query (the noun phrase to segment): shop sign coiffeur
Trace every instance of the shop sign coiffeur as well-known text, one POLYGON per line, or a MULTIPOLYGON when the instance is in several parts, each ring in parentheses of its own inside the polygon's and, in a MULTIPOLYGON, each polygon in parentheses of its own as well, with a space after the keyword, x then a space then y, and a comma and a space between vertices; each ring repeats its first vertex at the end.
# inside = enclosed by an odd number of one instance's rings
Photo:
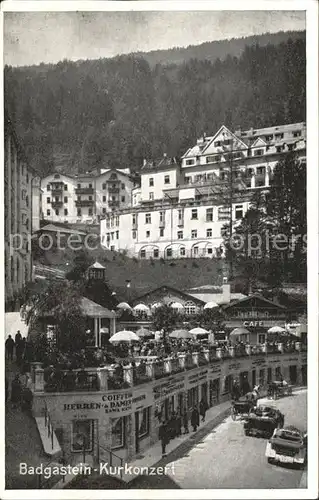
POLYGON ((128 412, 132 410, 132 406, 137 404, 141 404, 146 398, 146 394, 139 395, 133 399, 133 393, 130 392, 126 393, 120 393, 106 394, 102 396, 102 402, 87 402, 64 404, 64 411, 85 410, 104 410, 105 413, 117 413, 128 412))

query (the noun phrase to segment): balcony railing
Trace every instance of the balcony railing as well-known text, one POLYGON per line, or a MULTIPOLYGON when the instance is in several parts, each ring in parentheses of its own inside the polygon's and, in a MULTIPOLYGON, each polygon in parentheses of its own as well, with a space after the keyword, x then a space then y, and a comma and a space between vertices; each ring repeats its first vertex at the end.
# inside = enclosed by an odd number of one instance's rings
POLYGON ((109 206, 112 207, 119 207, 119 201, 111 201, 113 200, 109 201, 109 206))
POLYGON ((57 189, 52 189, 51 194, 53 196, 61 196, 63 192, 63 188, 62 187, 57 189))
POLYGON ((113 194, 118 194, 120 190, 121 189, 117 188, 109 187, 108 190, 108 192, 112 194, 115 193, 113 194))
POLYGON ((51 204, 52 208, 61 208, 63 206, 63 202, 61 201, 52 201, 51 204))
POLYGON ((94 205, 94 201, 92 200, 76 200, 75 203, 76 207, 92 207, 94 205))
POLYGON ((93 195, 94 191, 93 188, 85 187, 87 188, 76 188, 75 191, 76 194, 79 195, 83 194, 83 195, 87 194, 88 195, 93 195))
POLYGON ((209 348, 195 352, 178 352, 165 359, 152 356, 143 361, 136 356, 136 364, 114 365, 74 370, 64 370, 52 368, 40 369, 41 363, 31 363, 31 375, 35 391, 56 392, 99 391, 126 389, 169 376, 173 374, 187 371, 210 364, 241 357, 260 356, 266 357, 273 354, 278 355, 290 353, 300 353, 306 351, 306 346, 299 342, 294 343, 279 343, 275 345, 264 344, 256 345, 209 346, 209 348))

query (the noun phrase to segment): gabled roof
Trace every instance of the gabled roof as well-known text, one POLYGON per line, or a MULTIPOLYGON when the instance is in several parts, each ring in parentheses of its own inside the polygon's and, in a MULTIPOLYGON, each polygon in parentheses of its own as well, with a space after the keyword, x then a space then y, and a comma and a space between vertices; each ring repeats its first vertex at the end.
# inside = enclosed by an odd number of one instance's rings
POLYGON ((90 268, 87 269, 107 269, 104 266, 97 261, 95 263, 88 267, 90 268))
POLYGON ((80 307, 82 311, 85 316, 97 318, 97 317, 102 318, 112 318, 116 317, 116 315, 115 311, 110 311, 109 309, 105 308, 98 304, 85 297, 82 297, 80 303, 80 307))
POLYGON ((255 141, 251 144, 251 147, 255 147, 259 146, 263 147, 267 145, 267 144, 264 140, 263 138, 259 137, 257 137, 255 141))
POLYGON ((247 145, 242 139, 237 136, 232 132, 224 125, 222 125, 216 134, 212 137, 210 142, 207 145, 202 151, 201 154, 208 154, 209 152, 209 148, 220 134, 225 133, 229 134, 232 138, 240 144, 242 145, 243 149, 247 149, 247 145))
POLYGON ((171 292, 175 294, 177 294, 183 297, 187 300, 191 300, 198 303, 198 305, 204 305, 205 301, 199 299, 189 294, 175 288, 165 285, 163 285, 148 292, 134 299, 133 304, 141 302, 144 299, 155 293, 157 293, 161 291, 163 291, 163 293, 167 292, 171 292))
POLYGON ((222 308, 227 309, 234 306, 248 302, 253 299, 257 299, 265 303, 266 304, 278 309, 285 310, 287 308, 283 306, 273 302, 267 299, 261 295, 256 293, 242 299, 240 299, 224 306, 225 307, 222 308))
POLYGON ((141 171, 145 171, 149 170, 151 171, 164 169, 164 170, 168 168, 175 168, 179 167, 179 163, 177 161, 175 157, 171 157, 163 156, 162 158, 155 160, 151 160, 147 161, 142 165, 141 170, 141 171))

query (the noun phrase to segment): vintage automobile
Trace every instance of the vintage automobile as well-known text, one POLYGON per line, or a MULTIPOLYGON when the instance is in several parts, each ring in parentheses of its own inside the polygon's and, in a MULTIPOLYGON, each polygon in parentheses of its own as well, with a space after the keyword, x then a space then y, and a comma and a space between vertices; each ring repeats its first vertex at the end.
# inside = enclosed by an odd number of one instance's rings
POLYGON ((232 401, 231 414, 232 419, 235 420, 239 417, 242 418, 248 415, 250 411, 256 404, 257 403, 253 400, 247 399, 240 399, 236 401, 232 401))
POLYGON ((274 430, 277 428, 283 427, 284 423, 284 415, 280 411, 275 408, 270 406, 260 405, 250 410, 249 414, 244 423, 244 431, 246 436, 257 436, 270 438, 273 434, 274 430))
POLYGON ((265 454, 269 463, 276 463, 295 464, 302 468, 306 465, 307 459, 307 433, 302 432, 294 426, 289 426, 279 429, 275 429, 273 434, 267 444, 265 454))
POLYGON ((268 384, 268 387, 267 396, 272 399, 275 400, 279 397, 284 396, 290 396, 292 393, 292 386, 287 383, 287 382, 283 380, 284 381, 274 381, 268 384))

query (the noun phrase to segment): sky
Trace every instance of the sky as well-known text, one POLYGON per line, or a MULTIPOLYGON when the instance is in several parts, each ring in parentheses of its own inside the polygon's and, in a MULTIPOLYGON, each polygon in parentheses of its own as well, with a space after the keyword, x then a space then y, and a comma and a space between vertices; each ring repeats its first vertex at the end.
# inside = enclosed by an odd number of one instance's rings
POLYGON ((138 12, 4 12, 4 63, 15 66, 57 62, 64 59, 94 59, 138 51, 146 51, 199 44, 208 41, 242 37, 260 33, 305 29, 305 14, 301 11, 187 11, 138 12))

